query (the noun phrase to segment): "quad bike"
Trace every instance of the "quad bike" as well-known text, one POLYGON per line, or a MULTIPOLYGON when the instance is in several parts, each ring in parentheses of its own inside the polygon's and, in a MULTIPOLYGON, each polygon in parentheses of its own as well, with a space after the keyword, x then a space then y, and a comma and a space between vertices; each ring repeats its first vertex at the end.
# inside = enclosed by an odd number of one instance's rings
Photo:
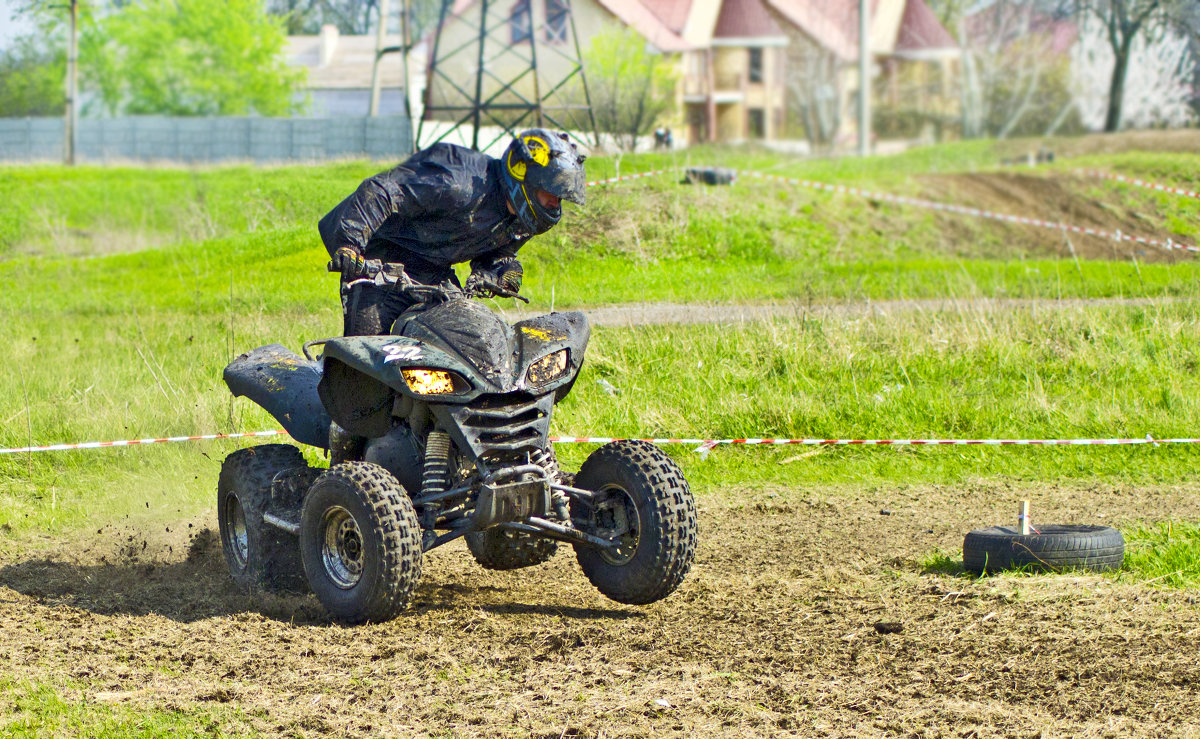
POLYGON ((697 538, 696 508, 686 480, 672 460, 651 444, 634 441, 611 442, 591 454, 574 477, 560 469, 548 439, 552 407, 570 391, 584 358, 590 328, 582 312, 552 313, 510 325, 471 297, 515 296, 490 282, 464 290, 450 283, 434 286, 412 284, 399 266, 384 264, 369 281, 405 292, 417 304, 398 318, 390 335, 340 337, 306 343, 303 358, 275 343, 243 354, 225 368, 224 379, 234 395, 247 397, 273 415, 296 441, 329 451, 329 469, 309 467, 296 446, 272 444, 237 450, 224 460, 218 487, 218 519, 223 550, 233 579, 243 590, 310 588, 333 617, 348 624, 391 619, 409 605, 421 574, 423 553, 463 536, 474 558, 486 569, 508 570, 540 564, 554 556, 558 542, 570 543, 587 578, 607 597, 625 604, 648 604, 666 597, 679 586, 692 564, 697 538))

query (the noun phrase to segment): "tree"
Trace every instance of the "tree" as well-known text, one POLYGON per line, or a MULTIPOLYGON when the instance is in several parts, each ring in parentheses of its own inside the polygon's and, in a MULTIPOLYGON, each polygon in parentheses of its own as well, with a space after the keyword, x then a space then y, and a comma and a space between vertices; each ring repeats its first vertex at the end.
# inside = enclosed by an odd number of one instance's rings
POLYGON ((43 43, 37 34, 16 38, 10 47, 0 52, 0 117, 25 117, 62 115, 65 108, 65 52, 61 47, 57 49, 43 43))
POLYGON ((296 96, 304 81, 304 71, 289 66, 284 57, 286 38, 283 20, 266 12, 262 0, 141 0, 96 16, 85 24, 81 45, 81 70, 85 83, 98 93, 105 109, 111 114, 216 115, 287 115, 304 105, 296 96))
POLYGON ((787 77, 787 95, 789 111, 793 119, 802 125, 805 137, 814 151, 826 149, 833 145, 835 135, 841 123, 841 96, 838 86, 838 61, 833 54, 814 43, 793 41, 788 51, 788 67, 792 70, 787 77))
MULTIPOLYGON (((316 34, 324 24, 334 25, 344 35, 362 35, 372 33, 378 21, 379 0, 268 0, 268 11, 286 18, 286 27, 289 34, 316 34)), ((437 22, 441 8, 441 0, 409 0, 409 22, 411 39, 420 39, 437 22)), ((398 32, 401 27, 402 2, 392 2, 389 22, 389 31, 398 32)))
POLYGON ((638 138, 651 132, 665 114, 673 108, 676 79, 675 67, 669 59, 651 50, 644 38, 632 30, 622 27, 602 31, 594 36, 582 57, 590 99, 598 130, 612 134, 618 146, 631 151, 636 148, 638 138))
POLYGON ((1056 16, 1054 7, 1046 0, 999 0, 989 3, 980 3, 962 12, 957 23, 963 55, 961 94, 963 135, 968 138, 982 136, 1005 138, 1009 136, 1051 135, 1069 122, 1075 125, 1074 102, 1069 85, 1070 59, 1068 52, 1073 25, 1056 16))
POLYGON ((1153 37, 1168 26, 1185 27, 1195 22, 1195 0, 1081 0, 1083 9, 1094 16, 1103 26, 1106 39, 1112 51, 1113 63, 1108 90, 1108 103, 1104 125, 1105 132, 1113 132, 1121 129, 1128 73, 1135 44, 1143 35, 1153 37))
MULTIPOLYGON (((1193 121, 1196 115, 1190 106, 1193 95, 1192 84, 1196 63, 1189 49, 1189 39, 1174 29, 1163 26, 1156 35, 1142 34, 1131 45, 1120 107, 1122 125, 1130 127, 1146 127, 1158 125, 1181 126, 1193 121)), ((1084 124, 1096 131, 1105 126, 1112 107, 1108 98, 1114 64, 1113 53, 1104 28, 1093 19, 1083 25, 1072 56, 1071 75, 1076 104, 1084 124)))

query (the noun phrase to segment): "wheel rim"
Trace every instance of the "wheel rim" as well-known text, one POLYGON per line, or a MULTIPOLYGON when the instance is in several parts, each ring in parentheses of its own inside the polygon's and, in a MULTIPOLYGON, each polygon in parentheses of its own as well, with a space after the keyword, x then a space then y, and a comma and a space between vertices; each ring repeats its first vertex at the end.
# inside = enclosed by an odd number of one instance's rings
POLYGON ((233 556, 238 569, 245 569, 249 554, 249 546, 247 529, 244 511, 237 494, 228 495, 225 502, 226 534, 225 533, 227 547, 233 556))
POLYGON ((326 574, 335 585, 342 589, 351 589, 361 580, 364 556, 362 535, 357 523, 348 510, 339 506, 332 506, 325 512, 322 522, 322 560, 326 574))
POLYGON ((618 546, 599 550, 600 556, 606 562, 615 566, 622 566, 628 564, 636 554, 640 540, 640 534, 642 529, 639 511, 636 504, 628 492, 617 486, 607 486, 599 491, 600 500, 595 510, 596 535, 616 542, 618 546))

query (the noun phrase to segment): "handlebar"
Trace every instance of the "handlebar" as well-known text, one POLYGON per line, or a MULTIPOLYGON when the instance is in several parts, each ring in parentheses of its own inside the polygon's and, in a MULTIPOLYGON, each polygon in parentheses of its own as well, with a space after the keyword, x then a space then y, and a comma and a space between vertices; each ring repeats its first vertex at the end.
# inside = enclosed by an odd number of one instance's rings
MULTIPOLYGON (((402 263, 390 263, 375 259, 366 260, 367 276, 347 282, 347 287, 357 284, 372 284, 378 287, 391 287, 416 298, 418 303, 444 302, 460 295, 467 298, 477 298, 500 297, 520 300, 528 304, 528 299, 489 280, 480 280, 478 284, 470 288, 461 288, 448 280, 438 285, 426 285, 414 282, 407 274, 402 263)), ((326 267, 328 272, 338 272, 331 260, 326 267)))

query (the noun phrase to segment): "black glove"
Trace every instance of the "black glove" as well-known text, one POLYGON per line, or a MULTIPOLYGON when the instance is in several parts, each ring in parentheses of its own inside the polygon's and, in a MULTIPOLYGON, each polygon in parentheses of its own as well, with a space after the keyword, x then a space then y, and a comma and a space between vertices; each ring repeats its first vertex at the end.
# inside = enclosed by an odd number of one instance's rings
POLYGON ((340 272, 343 280, 348 281, 369 275, 372 271, 370 261, 353 249, 348 247, 341 247, 334 253, 328 267, 330 272, 340 272))
POLYGON ((495 284, 494 277, 490 272, 479 270, 471 272, 464 285, 464 290, 468 292, 474 292, 486 297, 490 297, 494 294, 491 288, 495 284))
POLYGON ((475 269, 468 278, 465 287, 468 291, 474 290, 491 294, 493 286, 514 295, 520 291, 523 279, 523 269, 519 261, 510 258, 499 261, 486 268, 475 269))
POLYGON ((497 265, 500 269, 499 277, 496 281, 499 286, 513 293, 518 293, 522 285, 523 277, 523 268, 519 262, 513 260, 509 262, 497 265))

